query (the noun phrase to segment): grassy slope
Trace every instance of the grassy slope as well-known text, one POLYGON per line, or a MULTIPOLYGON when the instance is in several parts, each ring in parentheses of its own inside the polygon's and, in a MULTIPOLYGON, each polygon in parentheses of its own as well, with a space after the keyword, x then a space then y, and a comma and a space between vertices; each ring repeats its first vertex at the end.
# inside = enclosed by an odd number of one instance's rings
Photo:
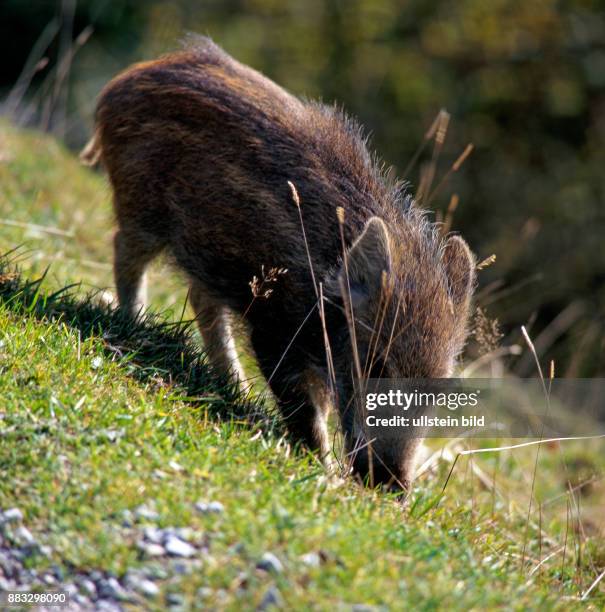
MULTIPOLYGON (((381 495, 327 479, 313 458, 292 451, 267 419, 250 425, 233 418, 228 390, 226 402, 217 395, 222 383, 213 379, 196 355, 191 338, 173 328, 126 329, 114 316, 90 304, 81 306, 63 295, 48 297, 71 281, 100 288, 111 284, 109 195, 103 179, 85 170, 55 142, 39 135, 18 133, 0 123, 0 253, 23 244, 20 264, 26 278, 35 278, 52 263, 43 284, 23 289, 16 280, 1 277, 0 321, 0 509, 20 506, 30 531, 51 550, 51 559, 41 554, 29 561, 38 568, 57 563, 68 575, 97 568, 121 576, 129 567, 155 567, 163 592, 153 605, 162 610, 166 593, 185 592, 192 604, 235 608, 259 603, 272 584, 279 589, 284 608, 315 604, 320 610, 358 603, 399 607, 477 609, 499 605, 518 609, 538 606, 585 607, 576 600, 605 565, 602 516, 603 486, 599 480, 590 496, 582 497, 582 528, 567 518, 565 495, 543 507, 541 519, 535 508, 526 529, 535 448, 460 460, 443 498, 438 497, 451 463, 442 460, 420 478, 405 509, 381 495), (123 519, 123 512, 154 501, 160 526, 191 527, 204 546, 201 567, 186 576, 174 574, 167 559, 149 560, 137 551, 143 525, 123 519), (269 550, 283 562, 284 572, 275 574, 255 570, 256 561, 269 550), (198 499, 218 500, 226 506, 223 514, 200 515, 193 507, 198 499), (558 553, 530 577, 529 569, 563 545, 567 536, 565 555, 558 553), (321 551, 321 567, 309 567, 300 560, 303 554, 321 551), (157 347, 164 342, 171 347, 168 355, 157 347), (520 567, 526 539, 525 568, 520 567)), ((538 466, 537 497, 542 503, 565 492, 564 470, 604 471, 603 444, 543 449, 538 466)), ((184 294, 172 276, 158 265, 150 278, 155 309, 173 309, 179 319, 184 294)), ((599 608, 605 601, 605 587, 601 584, 592 592, 591 603, 599 608)))

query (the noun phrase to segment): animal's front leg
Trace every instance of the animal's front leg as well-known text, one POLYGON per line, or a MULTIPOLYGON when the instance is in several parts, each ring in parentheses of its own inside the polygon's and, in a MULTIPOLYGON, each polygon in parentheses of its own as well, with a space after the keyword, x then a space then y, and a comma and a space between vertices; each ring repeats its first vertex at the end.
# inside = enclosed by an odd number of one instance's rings
POLYGON ((238 379, 242 392, 246 393, 249 389, 249 383, 242 367, 237 353, 230 320, 230 313, 227 308, 209 299, 199 283, 192 282, 190 290, 190 300, 196 316, 196 321, 204 342, 204 348, 217 371, 227 376, 234 376, 238 379))
POLYGON ((319 405, 313 401, 313 395, 296 389, 279 389, 279 385, 272 384, 273 389, 278 399, 278 404, 288 431, 293 442, 301 442, 312 451, 317 451, 324 465, 330 465, 331 452, 327 426, 327 406, 319 405))

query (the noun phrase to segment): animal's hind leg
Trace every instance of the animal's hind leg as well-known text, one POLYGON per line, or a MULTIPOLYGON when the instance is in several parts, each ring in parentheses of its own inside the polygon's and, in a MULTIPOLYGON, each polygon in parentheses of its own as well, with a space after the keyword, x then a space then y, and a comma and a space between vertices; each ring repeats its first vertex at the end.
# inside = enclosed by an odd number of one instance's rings
POLYGON ((132 316, 139 314, 146 307, 146 286, 145 269, 150 262, 162 249, 162 245, 155 240, 145 239, 139 235, 121 229, 116 232, 114 239, 114 275, 120 309, 132 316))
POLYGON ((222 374, 236 376, 243 390, 247 390, 248 387, 245 374, 239 360, 236 349, 231 322, 231 314, 226 307, 217 303, 205 295, 204 289, 194 282, 190 289, 190 300, 196 316, 196 321, 204 342, 205 349, 213 366, 222 374))

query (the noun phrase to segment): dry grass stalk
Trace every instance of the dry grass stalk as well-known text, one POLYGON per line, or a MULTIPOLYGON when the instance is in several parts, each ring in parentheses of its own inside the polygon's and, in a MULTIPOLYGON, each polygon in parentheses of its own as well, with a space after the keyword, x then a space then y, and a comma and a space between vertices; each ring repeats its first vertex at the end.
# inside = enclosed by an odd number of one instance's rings
MULTIPOLYGON (((377 316, 379 320, 374 322, 372 334, 370 340, 368 353, 364 367, 364 377, 367 377, 371 371, 375 361, 378 347, 378 343, 389 303, 392 295, 392 283, 389 282, 386 272, 383 270, 381 281, 382 290, 381 295, 381 306, 378 311, 377 316)), ((379 376, 382 377, 382 369, 379 376)))
POLYGON ((8 219, 0 219, 0 224, 27 229, 53 235, 71 238, 75 236, 74 232, 71 230, 62 230, 62 229, 50 226, 45 226, 31 223, 15 221, 8 219))
POLYGON ((281 268, 271 267, 265 274, 265 266, 261 265, 261 279, 255 275, 249 284, 254 299, 267 299, 273 294, 273 288, 269 288, 265 289, 265 285, 277 282, 280 276, 285 274, 289 271, 285 268, 281 268))
POLYGON ((441 234, 444 236, 448 234, 451 229, 453 222, 453 217, 458 206, 459 202, 459 197, 457 194, 453 194, 450 199, 446 212, 444 222, 441 229, 441 234))
MULTIPOLYGON (((464 162, 470 155, 474 148, 474 144, 469 143, 464 150, 455 161, 443 177, 435 188, 426 199, 425 204, 428 206, 432 200, 433 200, 450 178, 452 174, 458 171, 464 162)), ((430 182, 428 186, 430 187, 430 182)))
POLYGON ((344 234, 344 226, 345 212, 343 207, 337 207, 336 212, 339 225, 342 250, 343 267, 345 274, 345 278, 341 280, 340 284, 341 294, 343 295, 345 307, 345 314, 347 318, 352 344, 353 355, 357 378, 360 382, 362 379, 362 372, 357 345, 355 323, 350 285, 347 252, 344 234))
POLYGON ((441 119, 441 115, 444 111, 442 108, 437 114, 431 125, 424 135, 423 139, 409 162, 405 168, 402 176, 407 177, 416 163, 421 154, 428 143, 434 136, 437 131, 438 126, 441 119))
POLYGON ((330 382, 330 391, 332 399, 335 400, 335 389, 336 381, 331 346, 327 330, 325 319, 323 288, 323 283, 319 283, 319 311, 322 328, 328 373, 328 377, 330 382))
POLYGON ((492 452, 500 452, 537 445, 546 444, 552 442, 575 441, 582 440, 605 439, 605 434, 599 434, 601 435, 585 436, 579 436, 561 437, 535 440, 522 443, 497 447, 492 447, 473 449, 462 450, 458 452, 451 467, 443 487, 441 491, 445 491, 459 457, 472 454, 492 452))
POLYGON ((298 192, 295 186, 291 181, 287 181, 288 184, 291 191, 292 197, 298 211, 301 227, 302 234, 305 246, 309 267, 316 298, 319 298, 319 294, 311 257, 303 220, 300 199, 298 192))
MULTIPOLYGON (((540 450, 541 446, 538 446, 534 463, 531 486, 530 497, 528 507, 528 511, 524 537, 521 568, 523 570, 524 566, 527 543, 529 524, 535 488, 535 483, 540 450)), ((550 393, 546 386, 539 360, 535 347, 529 336, 524 326, 522 326, 521 331, 529 347, 531 352, 534 357, 541 381, 547 404, 547 416, 550 412, 550 393)), ((541 441, 543 437, 545 424, 543 421, 540 437, 541 441)))
MULTIPOLYGON (((441 110, 438 117, 433 150, 432 157, 423 174, 423 180, 421 180, 417 195, 417 201, 420 202, 431 192, 431 188, 436 172, 438 162, 446 137, 450 119, 449 113, 445 110, 441 110)), ((423 203, 427 205, 429 200, 423 203)))
POLYGON ((590 594, 599 583, 605 576, 605 571, 604 569, 589 587, 582 595, 581 597, 581 601, 585 601, 589 598, 588 597, 590 594))

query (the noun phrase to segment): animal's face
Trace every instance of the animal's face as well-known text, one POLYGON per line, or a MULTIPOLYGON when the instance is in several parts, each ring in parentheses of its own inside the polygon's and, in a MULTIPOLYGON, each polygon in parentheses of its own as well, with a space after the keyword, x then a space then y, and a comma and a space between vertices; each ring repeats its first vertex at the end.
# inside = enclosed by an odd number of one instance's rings
POLYGON ((430 379, 450 377, 455 361, 465 342, 469 305, 474 283, 475 271, 474 259, 464 241, 456 236, 442 244, 429 232, 415 225, 403 226, 397 236, 391 235, 380 219, 372 218, 347 254, 338 277, 339 288, 345 308, 349 313, 347 335, 352 338, 351 344, 335 358, 336 383, 339 409, 353 470, 364 479, 368 478, 372 484, 384 483, 396 489, 407 489, 412 478, 417 440, 369 440, 364 430, 363 391, 369 378, 411 379, 430 379), (353 330, 351 323, 351 311, 355 322, 353 330), (374 456, 369 456, 369 445, 374 456))

